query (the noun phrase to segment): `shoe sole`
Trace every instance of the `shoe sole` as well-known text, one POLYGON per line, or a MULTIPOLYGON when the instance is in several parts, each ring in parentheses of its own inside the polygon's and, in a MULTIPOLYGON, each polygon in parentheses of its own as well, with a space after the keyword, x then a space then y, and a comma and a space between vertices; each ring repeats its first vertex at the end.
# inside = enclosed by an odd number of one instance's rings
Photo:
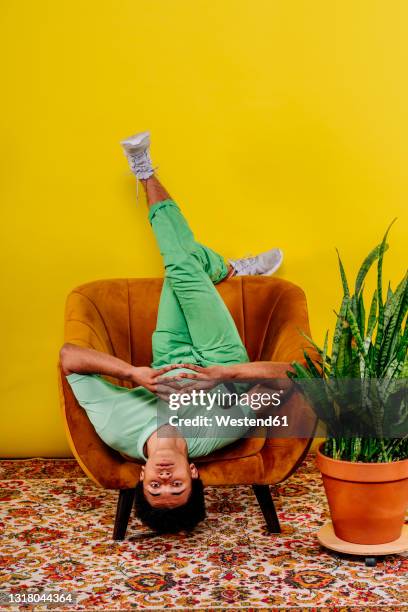
POLYGON ((278 270, 281 265, 283 261, 283 251, 280 249, 276 249, 279 251, 280 257, 279 259, 271 269, 260 275, 271 275, 278 270))
POLYGON ((145 131, 134 135, 127 138, 119 142, 125 150, 128 151, 143 150, 141 149, 145 148, 150 145, 150 131, 145 131))

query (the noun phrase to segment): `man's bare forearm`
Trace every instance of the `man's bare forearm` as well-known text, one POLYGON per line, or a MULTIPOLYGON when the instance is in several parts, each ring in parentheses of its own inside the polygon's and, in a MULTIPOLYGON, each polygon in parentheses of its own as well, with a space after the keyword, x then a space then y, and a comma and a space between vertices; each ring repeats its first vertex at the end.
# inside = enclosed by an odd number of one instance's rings
POLYGON ((135 369, 132 365, 114 356, 88 348, 82 347, 69 343, 65 343, 60 351, 60 359, 63 371, 66 376, 72 373, 96 373, 110 376, 125 380, 132 380, 132 375, 135 369))
POLYGON ((284 362, 255 361, 246 363, 235 364, 230 366, 226 366, 226 374, 225 378, 238 379, 236 380, 245 379, 287 379, 289 385, 291 382, 287 375, 287 371, 293 371, 290 363, 284 362))

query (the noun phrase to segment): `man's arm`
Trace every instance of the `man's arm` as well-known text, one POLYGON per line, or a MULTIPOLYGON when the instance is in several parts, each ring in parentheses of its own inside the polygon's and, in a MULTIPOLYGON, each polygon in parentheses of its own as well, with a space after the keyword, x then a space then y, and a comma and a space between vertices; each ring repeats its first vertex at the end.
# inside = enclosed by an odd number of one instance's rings
POLYGON ((66 376, 72 373, 94 373, 103 374, 125 380, 132 380, 132 373, 135 368, 130 364, 112 355, 92 349, 79 346, 69 343, 65 343, 60 350, 60 360, 63 372, 66 376))
POLYGON ((231 380, 254 381, 262 380, 264 386, 284 391, 289 390, 293 387, 293 382, 287 375, 287 371, 293 370, 290 363, 284 362, 257 361, 226 366, 219 365, 204 367, 194 364, 183 363, 178 366, 189 369, 193 372, 183 372, 179 373, 174 376, 166 377, 167 384, 175 383, 183 379, 189 379, 195 382, 188 385, 183 385, 182 389, 187 392, 192 389, 196 389, 213 388, 217 383, 231 380))
MULTIPOLYGON (((258 361, 253 362, 243 363, 226 366, 224 374, 225 378, 238 379, 236 380, 245 379, 287 379, 287 371, 294 371, 290 363, 284 362, 258 361)), ((289 378, 287 382, 291 382, 289 378)))
POLYGON ((60 360, 63 373, 67 376, 72 373, 92 374, 92 373, 110 376, 123 380, 128 380, 153 392, 159 394, 163 387, 163 384, 159 383, 158 378, 166 372, 172 369, 181 367, 177 364, 166 366, 158 370, 148 367, 136 367, 112 355, 69 343, 65 343, 60 350, 60 360))

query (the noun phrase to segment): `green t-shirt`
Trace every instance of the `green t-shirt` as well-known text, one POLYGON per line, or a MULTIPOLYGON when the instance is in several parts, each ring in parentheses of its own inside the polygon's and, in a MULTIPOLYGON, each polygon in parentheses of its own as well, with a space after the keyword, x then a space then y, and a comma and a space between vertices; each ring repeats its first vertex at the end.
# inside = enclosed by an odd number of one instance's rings
MULTIPOLYGON (((202 415, 201 422, 195 425, 179 425, 172 421, 186 440, 189 458, 203 457, 243 437, 251 427, 243 422, 245 417, 257 417, 249 406, 239 405, 226 409, 215 402, 211 410, 207 410, 205 405, 192 405, 182 406, 176 411, 170 411, 167 403, 143 387, 129 389, 113 384, 96 374, 82 374, 72 373, 66 377, 78 402, 85 410, 99 437, 110 447, 131 457, 141 460, 146 460, 143 449, 148 437, 162 425, 169 421, 171 416, 181 419, 190 419, 202 415), (222 426, 217 418, 224 422, 226 415, 239 421, 235 426, 222 426)), ((228 394, 229 390, 221 384, 207 392, 212 393, 218 392, 228 394)), ((185 368, 178 368, 168 372, 163 376, 192 371, 185 368)))

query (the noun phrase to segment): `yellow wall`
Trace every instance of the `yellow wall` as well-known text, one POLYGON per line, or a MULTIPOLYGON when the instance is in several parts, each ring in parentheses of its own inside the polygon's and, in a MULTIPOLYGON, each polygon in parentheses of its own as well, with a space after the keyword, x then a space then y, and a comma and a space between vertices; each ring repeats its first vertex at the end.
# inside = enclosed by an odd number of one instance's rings
POLYGON ((407 3, 403 0, 217 0, 156 0, 152 2, 137 0, 24 0, 3 4, 1 11, 0 53, 3 58, 1 108, 2 267, 1 272, 1 394, 0 455, 5 456, 62 456, 69 453, 60 420, 55 369, 57 352, 62 341, 64 299, 72 287, 99 278, 161 275, 161 263, 146 218, 144 202, 135 203, 135 185, 118 142, 133 132, 150 128, 153 140, 152 153, 162 179, 182 206, 200 240, 231 257, 279 245, 286 252, 282 276, 303 286, 308 296, 313 334, 318 340, 334 321, 333 311, 340 295, 334 247, 338 246, 351 274, 394 216, 400 217, 393 229, 384 273, 395 282, 405 267, 408 182, 407 3))

